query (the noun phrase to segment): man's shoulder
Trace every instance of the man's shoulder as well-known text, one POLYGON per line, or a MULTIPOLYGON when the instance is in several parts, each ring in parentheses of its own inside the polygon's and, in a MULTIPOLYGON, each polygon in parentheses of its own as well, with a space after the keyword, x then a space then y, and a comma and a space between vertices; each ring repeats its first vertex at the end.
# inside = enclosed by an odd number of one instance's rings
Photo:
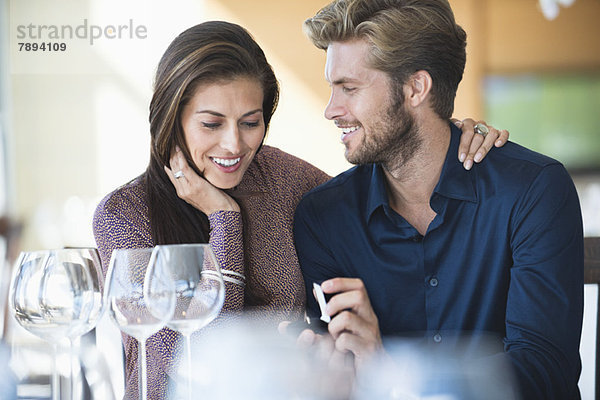
POLYGON ((351 204, 355 198, 366 192, 373 172, 373 164, 361 165, 353 167, 339 174, 328 181, 314 188, 304 195, 301 204, 311 203, 317 205, 321 208, 334 207, 339 207, 342 200, 347 204, 351 204))
POLYGON ((522 146, 513 142, 508 142, 501 148, 490 151, 487 158, 482 161, 480 165, 480 175, 486 172, 493 172, 498 179, 507 180, 516 184, 525 185, 536 179, 543 172, 552 175, 558 174, 562 175, 567 174, 565 168, 561 162, 548 156, 522 146))
POLYGON ((504 147, 492 150, 488 155, 477 167, 476 173, 473 177, 480 198, 494 198, 504 202, 509 206, 520 199, 525 199, 540 193, 545 193, 546 196, 556 196, 561 197, 569 195, 575 191, 573 181, 568 171, 560 161, 512 142, 508 142, 504 147))
POLYGON ((535 151, 513 142, 508 141, 502 148, 496 150, 489 153, 493 156, 498 158, 501 162, 529 165, 533 168, 542 168, 549 165, 560 164, 559 161, 548 156, 535 151))

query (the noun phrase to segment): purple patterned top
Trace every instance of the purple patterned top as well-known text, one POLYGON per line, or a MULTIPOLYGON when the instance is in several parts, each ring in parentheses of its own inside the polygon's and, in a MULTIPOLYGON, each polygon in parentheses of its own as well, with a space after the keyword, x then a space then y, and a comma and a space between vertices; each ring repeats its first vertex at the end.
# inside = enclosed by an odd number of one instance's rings
MULTIPOLYGON (((209 215, 210 231, 210 242, 223 269, 235 271, 245 275, 247 286, 260 294, 263 301, 258 305, 252 307, 253 317, 276 322, 285 319, 295 319, 303 312, 305 303, 305 290, 294 246, 292 227, 295 208, 304 193, 329 179, 327 175, 312 165, 280 150, 269 146, 263 146, 250 165, 241 182, 236 188, 226 191, 240 204, 241 212, 223 211, 209 215)), ((143 180, 139 177, 109 194, 99 203, 94 216, 93 227, 105 277, 113 249, 153 247, 146 200, 146 190, 143 180)), ((173 373, 177 354, 181 351, 180 334, 165 327, 147 340, 148 384, 148 398, 153 399, 165 398, 169 382, 169 374, 173 373)), ((137 341, 123 333, 123 341, 126 357, 126 379, 125 398, 137 398, 137 341)), ((244 287, 226 281, 226 296, 223 310, 229 314, 249 309, 244 307, 244 287)))

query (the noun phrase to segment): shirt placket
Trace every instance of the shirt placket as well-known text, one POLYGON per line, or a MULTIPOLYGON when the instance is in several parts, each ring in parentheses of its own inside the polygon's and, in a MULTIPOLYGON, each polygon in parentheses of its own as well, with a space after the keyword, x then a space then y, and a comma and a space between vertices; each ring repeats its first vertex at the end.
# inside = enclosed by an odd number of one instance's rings
POLYGON ((435 234, 435 231, 442 225, 444 218, 444 213, 447 205, 447 201, 437 193, 434 193, 430 202, 432 208, 436 213, 435 217, 428 228, 426 235, 422 237, 420 243, 422 254, 423 269, 424 273, 423 280, 425 287, 425 307, 427 326, 427 339, 434 343, 441 343, 443 339, 442 327, 438 309, 442 296, 443 287, 444 283, 438 275, 439 270, 436 264, 434 255, 436 251, 435 234))

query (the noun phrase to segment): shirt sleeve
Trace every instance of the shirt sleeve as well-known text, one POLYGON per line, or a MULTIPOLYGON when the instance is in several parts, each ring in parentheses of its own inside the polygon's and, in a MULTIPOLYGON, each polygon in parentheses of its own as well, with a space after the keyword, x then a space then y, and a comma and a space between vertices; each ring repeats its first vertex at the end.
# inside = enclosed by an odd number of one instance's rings
MULTIPOLYGON (((323 234, 316 231, 318 218, 314 218, 315 211, 309 206, 310 200, 302 199, 296 207, 293 226, 295 247, 305 286, 306 294, 306 313, 311 317, 320 318, 320 310, 313 294, 313 283, 321 283, 326 280, 340 275, 337 271, 336 262, 331 254, 319 239, 323 234)), ((299 198, 306 193, 318 186, 328 181, 331 177, 319 169, 304 161, 300 160, 293 173, 302 175, 296 180, 303 184, 299 198)))
POLYGON ((311 207, 310 202, 305 198, 299 204, 296 210, 294 221, 294 237, 298 258, 305 284, 307 301, 306 308, 307 314, 311 317, 320 317, 320 309, 312 292, 313 283, 319 284, 328 279, 340 276, 346 276, 337 266, 337 262, 331 253, 323 244, 319 238, 323 236, 319 229, 319 221, 311 207))
POLYGON ((243 223, 241 213, 233 211, 219 211, 209 215, 210 231, 210 237, 209 241, 214 251, 224 276, 225 280, 225 302, 221 312, 220 317, 239 315, 244 306, 244 286, 231 280, 229 282, 226 278, 233 278, 233 280, 244 280, 237 274, 244 275, 243 223))
POLYGON ((511 249, 513 253, 513 265, 511 269, 506 316, 505 351, 514 367, 515 374, 524 399, 559 399, 572 398, 577 391, 578 380, 581 369, 579 350, 583 308, 583 231, 579 202, 574 185, 565 169, 559 164, 545 166, 516 205, 511 224, 511 249))

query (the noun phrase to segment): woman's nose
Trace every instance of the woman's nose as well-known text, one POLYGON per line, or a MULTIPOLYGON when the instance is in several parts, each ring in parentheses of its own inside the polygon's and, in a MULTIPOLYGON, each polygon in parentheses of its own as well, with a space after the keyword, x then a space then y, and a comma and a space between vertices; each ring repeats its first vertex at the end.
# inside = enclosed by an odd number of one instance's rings
POLYGON ((240 132, 238 126, 234 125, 227 129, 224 133, 220 144, 223 149, 228 151, 233 154, 239 154, 241 149, 241 141, 240 132))

